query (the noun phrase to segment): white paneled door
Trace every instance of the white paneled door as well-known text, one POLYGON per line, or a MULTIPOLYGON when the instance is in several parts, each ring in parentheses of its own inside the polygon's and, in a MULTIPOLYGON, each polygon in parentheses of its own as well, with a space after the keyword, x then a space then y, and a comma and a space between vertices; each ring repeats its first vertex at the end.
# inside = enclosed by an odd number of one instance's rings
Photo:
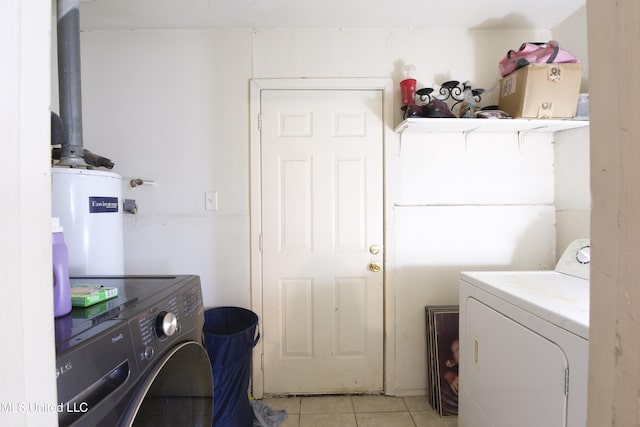
POLYGON ((383 386, 383 141, 382 90, 262 90, 261 95, 261 133, 263 312, 262 321, 264 394, 301 394, 379 392, 383 386))

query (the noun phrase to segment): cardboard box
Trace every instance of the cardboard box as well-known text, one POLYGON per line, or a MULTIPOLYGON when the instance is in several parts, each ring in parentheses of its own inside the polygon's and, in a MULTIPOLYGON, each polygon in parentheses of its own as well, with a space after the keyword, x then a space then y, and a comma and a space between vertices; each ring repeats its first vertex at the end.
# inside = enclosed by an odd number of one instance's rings
POLYGON ((499 108, 515 118, 571 118, 575 116, 577 107, 583 68, 582 64, 530 64, 502 78, 500 84, 499 108))

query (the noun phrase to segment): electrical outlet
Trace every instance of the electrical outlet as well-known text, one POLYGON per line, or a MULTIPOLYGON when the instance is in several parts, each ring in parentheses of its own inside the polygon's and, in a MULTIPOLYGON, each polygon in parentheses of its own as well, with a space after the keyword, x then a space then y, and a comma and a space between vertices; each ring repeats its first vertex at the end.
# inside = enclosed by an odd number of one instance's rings
POLYGON ((210 211, 217 211, 218 207, 217 192, 205 192, 205 210, 210 211))
POLYGON ((137 212, 137 205, 135 200, 129 199, 124 199, 123 206, 123 212, 131 214, 136 214, 137 212))

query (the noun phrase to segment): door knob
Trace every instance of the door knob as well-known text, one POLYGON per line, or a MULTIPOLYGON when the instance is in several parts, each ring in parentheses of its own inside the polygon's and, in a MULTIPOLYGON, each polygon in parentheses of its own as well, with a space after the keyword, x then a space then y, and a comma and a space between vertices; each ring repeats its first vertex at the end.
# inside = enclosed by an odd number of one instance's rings
POLYGON ((368 266, 369 270, 373 272, 377 272, 381 271, 381 267, 379 263, 375 262, 371 262, 368 266))

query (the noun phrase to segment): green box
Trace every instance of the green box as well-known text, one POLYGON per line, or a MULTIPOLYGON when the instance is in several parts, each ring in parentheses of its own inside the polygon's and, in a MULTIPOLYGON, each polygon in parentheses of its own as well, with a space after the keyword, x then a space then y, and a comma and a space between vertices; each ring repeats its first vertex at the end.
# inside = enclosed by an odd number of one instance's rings
POLYGON ((118 289, 114 287, 107 287, 97 284, 78 284, 70 288, 71 294, 72 307, 87 307, 101 302, 118 296, 118 289))

